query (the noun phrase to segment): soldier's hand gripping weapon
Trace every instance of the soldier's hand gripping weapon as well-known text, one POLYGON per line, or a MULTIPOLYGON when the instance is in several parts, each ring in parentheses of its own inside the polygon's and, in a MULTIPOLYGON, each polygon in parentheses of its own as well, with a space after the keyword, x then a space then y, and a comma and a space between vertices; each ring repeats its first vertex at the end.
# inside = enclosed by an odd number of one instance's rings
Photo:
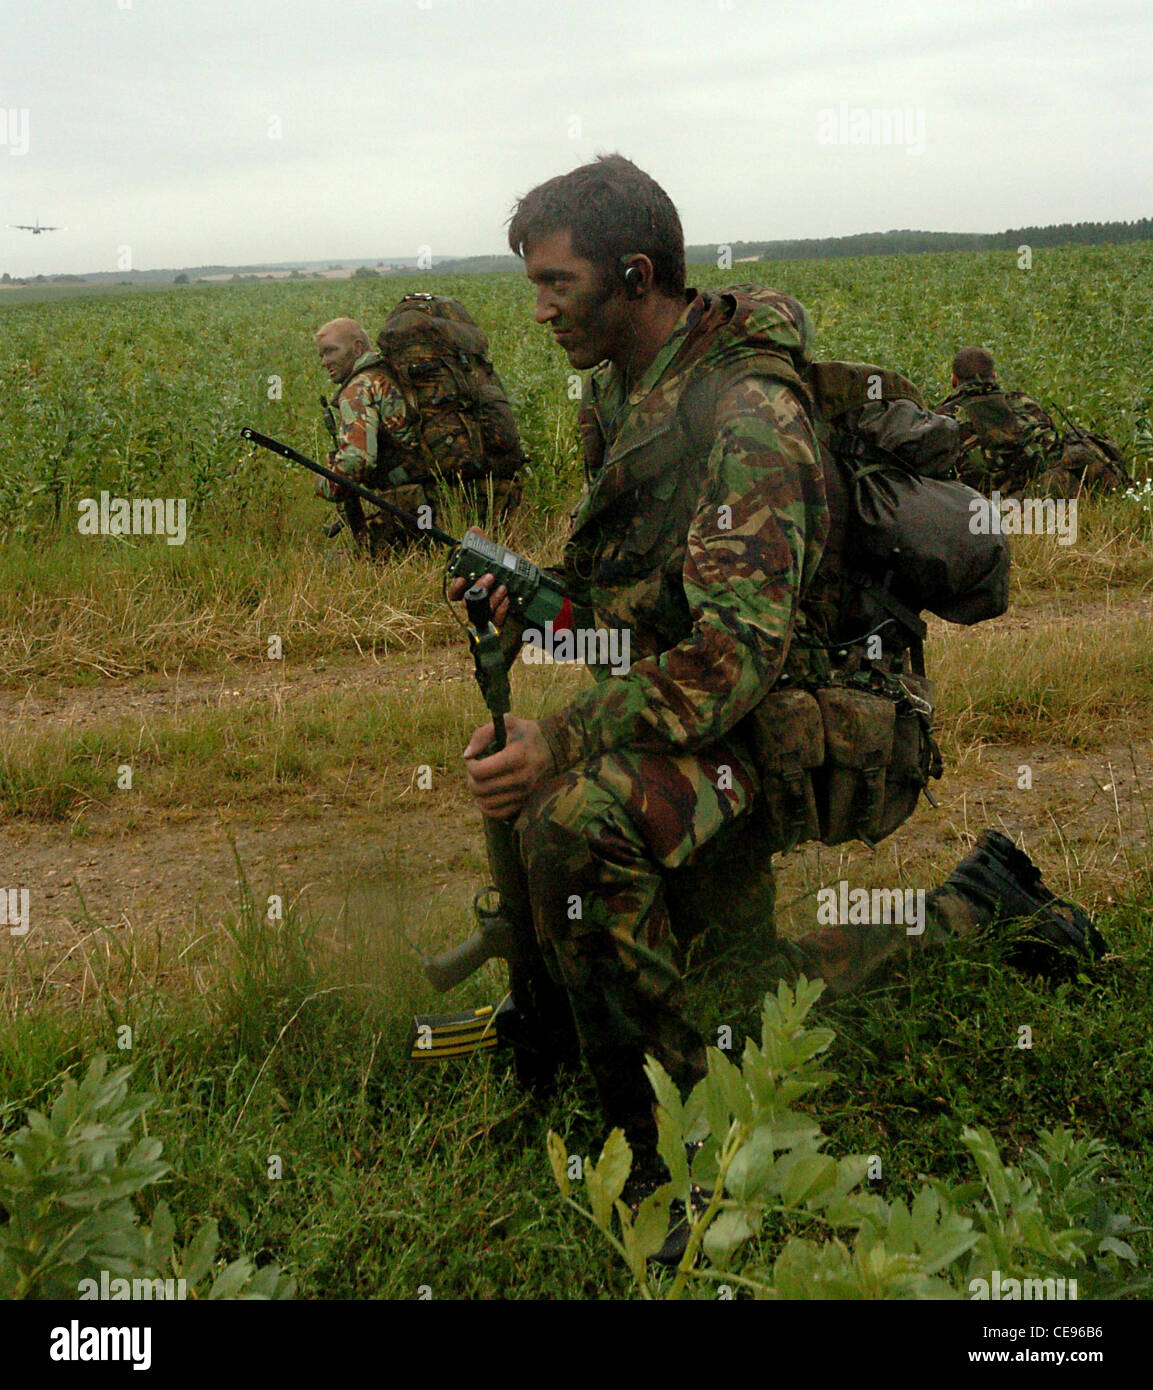
MULTIPOLYGON (((415 1017, 410 1054, 415 1061, 438 1060, 508 1043, 514 1046, 517 1075, 524 1084, 546 1088, 560 1064, 580 1056, 566 994, 549 976, 536 941, 528 891, 511 820, 483 819, 492 886, 478 894, 474 904, 480 929, 469 941, 425 963, 425 975, 440 993, 453 988, 494 957, 509 962, 510 991, 503 1003, 456 1014, 415 1017)), ((566 598, 558 582, 529 561, 471 531, 461 541, 398 508, 379 495, 273 439, 246 427, 241 436, 334 482, 397 517, 414 531, 453 548, 447 565, 450 577, 466 579, 470 587, 465 596, 469 637, 477 679, 493 719, 494 737, 483 757, 505 747, 505 716, 510 710, 508 667, 491 616, 489 592, 476 582, 491 572, 495 586, 505 585, 510 603, 529 623, 540 625, 558 618, 566 598)))
MULTIPOLYGON (((516 1074, 523 1084, 546 1088, 561 1062, 576 1060, 578 1048, 565 992, 549 977, 536 940, 527 883, 511 819, 483 818, 492 886, 477 895, 474 905, 480 930, 464 944, 424 963, 425 975, 438 991, 445 992, 466 979, 490 958, 502 958, 509 963, 510 993, 498 1009, 487 1008, 463 1014, 415 1018, 411 1052, 412 1060, 425 1061, 509 1042, 515 1049, 516 1074)), ((508 671, 497 632, 492 625, 488 590, 476 584, 465 593, 469 638, 477 680, 493 719, 494 735, 482 758, 500 751, 506 744, 505 716, 510 708, 508 671)))

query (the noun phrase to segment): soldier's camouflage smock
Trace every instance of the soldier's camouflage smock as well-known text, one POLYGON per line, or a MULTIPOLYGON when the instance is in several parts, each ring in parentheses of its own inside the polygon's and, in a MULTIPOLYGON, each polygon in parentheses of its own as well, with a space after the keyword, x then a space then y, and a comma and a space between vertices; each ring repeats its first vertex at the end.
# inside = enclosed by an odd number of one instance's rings
MULTIPOLYGON (((361 485, 378 491, 393 505, 414 513, 423 505, 433 507, 432 524, 436 525, 434 488, 409 481, 406 465, 419 458, 420 439, 417 425, 409 419, 404 397, 375 351, 368 350, 357 358, 331 403, 338 435, 337 447, 329 453, 329 465, 361 485)), ((367 542, 373 550, 408 544, 413 536, 402 524, 381 513, 369 517, 367 542)), ((332 501, 334 488, 326 479, 317 484, 318 493, 332 501)))
MULTIPOLYGON (((807 358, 808 323, 802 306, 784 297, 761 310, 765 342, 777 351, 741 349, 725 336, 733 301, 698 294, 627 399, 615 369, 597 369, 581 421, 589 480, 566 551, 564 577, 578 623, 629 629, 631 669, 581 692, 564 712, 541 721, 561 775, 538 788, 517 821, 537 932, 551 966, 568 989, 586 1060, 596 1077, 607 1116, 641 1139, 651 1136, 651 1096, 641 1070, 645 1051, 653 1052, 682 1084, 701 1074, 703 1046, 679 1013, 680 973, 665 875, 715 856, 714 840, 739 853, 759 782, 737 725, 783 670, 802 591, 816 569, 828 523, 805 391, 796 373, 807 358)), ((719 890, 710 905, 713 920, 751 914, 762 943, 772 943, 772 875, 766 855, 752 857, 753 877, 719 890)))
POLYGON ((408 420, 404 398, 374 351, 368 350, 356 359, 347 378, 333 398, 332 405, 337 414, 339 444, 334 453, 337 468, 357 483, 375 489, 405 481, 404 477, 389 478, 389 471, 400 464, 400 458, 389 459, 403 450, 411 453, 419 450, 419 433, 408 420))
POLYGON ((1005 496, 1026 491, 1059 460, 1062 442, 1051 418, 1039 403, 1021 392, 1006 392, 993 380, 977 379, 962 384, 954 394, 936 408, 936 413, 953 416, 962 427, 956 477, 986 495, 996 489, 1005 496))

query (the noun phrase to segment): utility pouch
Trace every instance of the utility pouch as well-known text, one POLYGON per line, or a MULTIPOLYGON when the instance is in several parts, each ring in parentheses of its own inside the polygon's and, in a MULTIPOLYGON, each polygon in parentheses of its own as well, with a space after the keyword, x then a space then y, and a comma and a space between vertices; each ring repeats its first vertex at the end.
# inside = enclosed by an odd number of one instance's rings
POLYGON ((935 806, 926 786, 931 778, 940 779, 943 769, 941 753, 932 735, 934 689, 932 681, 910 674, 903 674, 896 678, 904 693, 896 706, 892 758, 886 773, 884 813, 876 839, 887 836, 912 815, 923 790, 935 806))
POLYGON ((857 837, 871 848, 884 833, 887 772, 892 758, 896 719, 896 704, 890 699, 848 686, 830 686, 815 692, 823 723, 826 756, 823 766, 813 774, 822 843, 832 846, 857 837))
POLYGON ((811 693, 797 687, 770 692, 751 712, 748 718, 748 742, 761 782, 761 813, 767 828, 766 841, 773 846, 773 852, 781 852, 821 834, 813 786, 813 774, 825 760, 826 750, 820 705, 811 693))

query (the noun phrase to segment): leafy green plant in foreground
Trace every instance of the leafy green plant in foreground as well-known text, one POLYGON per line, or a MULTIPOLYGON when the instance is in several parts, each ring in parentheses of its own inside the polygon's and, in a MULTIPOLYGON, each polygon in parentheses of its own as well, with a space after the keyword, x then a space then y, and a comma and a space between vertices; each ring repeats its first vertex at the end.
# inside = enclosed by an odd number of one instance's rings
POLYGON ((246 1257, 217 1268, 217 1223, 206 1221, 185 1249, 174 1245, 174 1221, 165 1202, 157 1203, 150 1226, 140 1226, 131 1198, 168 1172, 159 1139, 139 1138, 126 1154, 120 1154, 154 1097, 129 1094, 130 1066, 108 1072, 104 1053, 93 1059, 82 1082, 67 1078, 49 1114, 28 1111, 27 1124, 6 1143, 10 1156, 0 1162, 0 1298, 74 1298, 117 1279, 149 1286, 136 1296, 152 1297, 152 1280, 183 1280, 182 1296, 197 1298, 289 1298, 295 1291, 295 1281, 270 1264, 258 1270, 246 1257))
POLYGON ((621 1199, 633 1158, 622 1130, 613 1129, 597 1164, 583 1165, 589 1205, 575 1201, 565 1145, 553 1132, 548 1141, 553 1172, 564 1199, 597 1225, 628 1265, 642 1297, 713 1296, 721 1285, 776 1299, 962 1299, 972 1297, 997 1270, 1001 1280, 1079 1281, 1071 1296, 1067 1284, 1047 1286, 1073 1297, 1118 1297, 1148 1286, 1148 1279, 1132 1277, 1138 1255, 1122 1237, 1143 1229, 1110 1210, 1104 1198, 1106 1151, 1097 1140, 1077 1138, 1065 1128, 1040 1133, 1040 1148, 1028 1152, 1020 1166, 1005 1165, 988 1130, 968 1128, 960 1136, 978 1169, 980 1181, 953 1186, 935 1180, 924 1183, 909 1205, 865 1190, 874 1156, 856 1154, 837 1159, 822 1152, 826 1139, 814 1117, 796 1104, 834 1079, 816 1061, 834 1041, 832 1030, 803 1026, 824 985, 801 980, 793 991, 784 983, 764 1001, 760 1046, 748 1039, 740 1066, 710 1047, 707 1073, 684 1102, 661 1064, 650 1058, 646 1071, 658 1101, 659 1150, 672 1178, 633 1213, 621 1199), (646 1262, 663 1244, 672 1201, 684 1202, 692 1217, 687 1250, 671 1281, 656 1283, 646 1262), (704 1192, 694 1212, 689 1198, 692 1184, 704 1192), (690 1167, 685 1147, 698 1144, 690 1167))

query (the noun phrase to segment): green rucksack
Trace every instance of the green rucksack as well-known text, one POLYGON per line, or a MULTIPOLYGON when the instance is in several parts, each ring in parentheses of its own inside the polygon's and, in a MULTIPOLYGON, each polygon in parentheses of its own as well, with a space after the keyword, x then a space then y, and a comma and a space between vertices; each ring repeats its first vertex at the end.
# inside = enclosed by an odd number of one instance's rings
POLYGON ((959 445, 957 422, 927 411, 919 390, 904 376, 872 364, 817 361, 806 373, 830 512, 830 533, 817 572, 800 604, 809 626, 809 653, 810 679, 782 680, 751 715, 750 741, 762 780, 762 814, 768 821, 770 843, 783 850, 812 838, 832 846, 857 837, 871 847, 909 818, 931 779, 941 777, 942 761, 932 734, 934 690, 924 671, 922 610, 965 625, 1001 615, 1008 606, 1009 548, 1004 535, 974 534, 972 502, 985 505, 979 493, 950 478, 959 445), (813 648, 816 634, 827 640, 813 648))
POLYGON ((1062 436, 1060 457, 1051 473, 1043 480, 1053 495, 1072 497, 1082 491, 1093 493, 1111 493, 1131 486, 1132 479, 1125 459, 1115 444, 1103 435, 1083 430, 1076 426, 1063 411, 1059 411, 1071 428, 1062 436))
POLYGON ((487 478, 512 479, 526 461, 505 389, 490 360, 488 338, 458 301, 437 294, 413 294, 405 296, 385 320, 376 342, 381 362, 389 369, 404 396, 408 412, 418 423, 423 472, 408 471, 407 481, 413 482, 441 476, 466 482, 487 478))
POLYGON ((830 535, 814 584, 814 604, 823 605, 824 626, 832 642, 853 643, 885 626, 895 626, 902 644, 910 649, 917 672, 923 674, 920 647, 926 630, 919 616, 923 609, 952 622, 968 625, 1002 615, 1008 607, 1009 546, 1005 535, 973 533, 973 502, 985 505, 980 494, 951 477, 960 443, 957 421, 928 411, 915 384, 899 374, 871 364, 826 360, 812 364, 807 381, 814 401, 830 516, 830 535))

